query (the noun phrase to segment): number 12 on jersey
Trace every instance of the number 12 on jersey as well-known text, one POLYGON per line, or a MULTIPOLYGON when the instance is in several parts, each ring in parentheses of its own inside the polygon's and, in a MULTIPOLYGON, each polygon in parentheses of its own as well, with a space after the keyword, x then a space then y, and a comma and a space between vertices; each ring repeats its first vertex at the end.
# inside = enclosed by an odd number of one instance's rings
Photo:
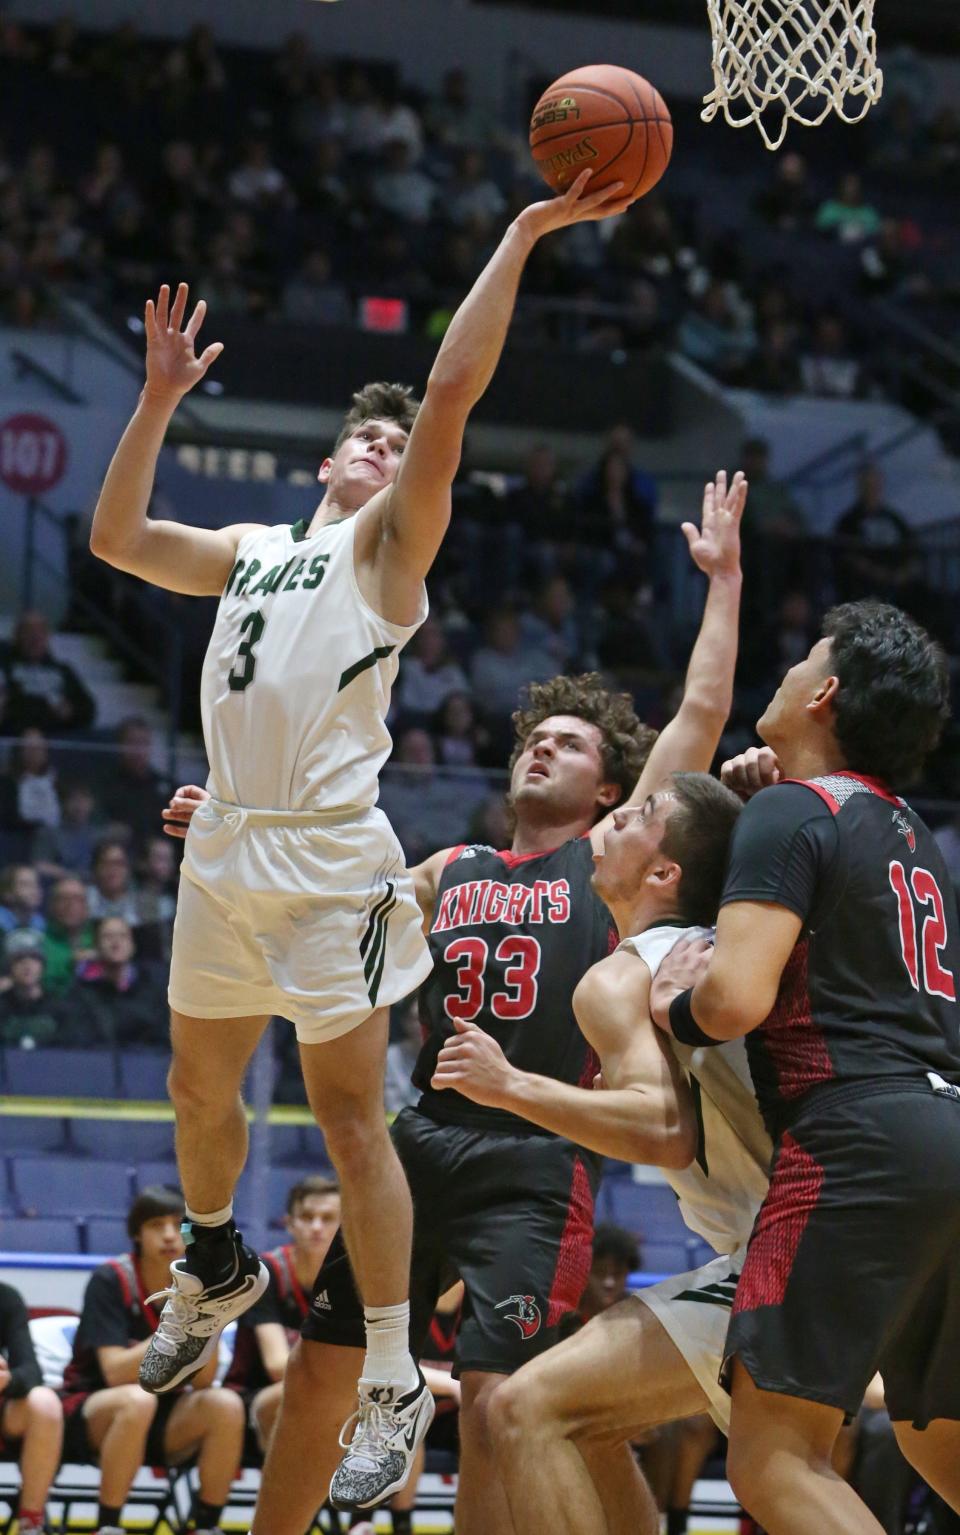
MULTIPOLYGON (((494 960, 505 964, 503 975, 504 989, 493 993, 490 999, 491 1013, 499 1020, 523 1020, 533 1013, 537 1000, 541 949, 538 940, 528 935, 514 934, 502 938, 494 952, 494 960)), ((489 951, 488 943, 482 938, 465 936, 450 942, 444 952, 444 961, 456 967, 456 991, 444 997, 444 1009, 449 1018, 467 1022, 475 1021, 485 1004, 486 981, 485 972, 489 951)))
POLYGON ((955 982, 952 973, 940 964, 940 955, 948 940, 943 897, 935 877, 928 869, 917 867, 912 869, 909 882, 903 864, 894 859, 889 865, 889 881, 897 900, 902 957, 913 989, 919 991, 921 975, 924 991, 955 1001, 955 982), (920 946, 918 942, 914 901, 921 911, 930 908, 923 921, 920 946))

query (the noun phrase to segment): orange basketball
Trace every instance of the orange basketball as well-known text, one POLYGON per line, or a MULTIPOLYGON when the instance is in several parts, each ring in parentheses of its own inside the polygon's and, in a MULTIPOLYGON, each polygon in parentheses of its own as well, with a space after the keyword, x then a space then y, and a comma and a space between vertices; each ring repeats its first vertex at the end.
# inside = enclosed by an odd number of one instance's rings
POLYGON ((660 180, 670 160, 673 141, 672 118, 659 92, 640 75, 617 65, 591 65, 568 72, 550 86, 537 103, 531 119, 529 141, 535 163, 544 180, 557 192, 563 192, 584 169, 592 168, 589 190, 599 190, 618 181, 624 183, 624 196, 635 198, 644 195, 660 180))

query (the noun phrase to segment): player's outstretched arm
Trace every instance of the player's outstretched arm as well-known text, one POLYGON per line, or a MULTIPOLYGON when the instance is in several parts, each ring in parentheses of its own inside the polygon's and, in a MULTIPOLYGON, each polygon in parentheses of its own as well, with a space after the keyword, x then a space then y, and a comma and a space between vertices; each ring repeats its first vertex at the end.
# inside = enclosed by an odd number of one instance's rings
POLYGON ((191 528, 171 521, 149 519, 147 514, 154 483, 157 461, 171 418, 182 397, 200 381, 223 347, 213 342, 197 357, 194 346, 207 308, 202 299, 184 325, 188 295, 187 284, 180 284, 171 310, 168 285, 162 286, 156 304, 148 299, 144 316, 147 345, 146 382, 137 406, 112 459, 96 507, 90 538, 90 551, 112 565, 166 589, 190 595, 219 595, 232 567, 240 537, 257 525, 243 524, 217 530, 191 528))
MULTIPOLYGON (((700 529, 690 522, 681 525, 693 562, 709 577, 709 588, 699 633, 688 666, 682 702, 677 713, 659 735, 628 803, 641 804, 674 771, 708 771, 731 709, 737 652, 742 577, 740 563, 740 525, 749 489, 743 473, 737 470, 728 487, 726 472, 722 470, 705 487, 700 529)), ((593 827, 594 842, 601 840, 605 822, 593 827)))
POLYGON ((586 220, 596 220, 625 210, 619 185, 592 194, 589 189, 589 172, 584 172, 565 195, 530 205, 511 223, 500 244, 452 320, 431 371, 425 394, 395 481, 376 507, 369 502, 367 514, 381 519, 385 535, 383 555, 408 580, 422 581, 431 567, 449 523, 451 486, 461 457, 463 433, 470 412, 491 381, 505 343, 523 269, 535 244, 547 233, 586 220))
POLYGON ((462 1025, 441 1050, 432 1084, 433 1088, 454 1088, 476 1102, 509 1111, 599 1153, 627 1161, 677 1168, 687 1167, 696 1153, 696 1123, 692 1097, 682 1070, 651 1024, 648 1011, 649 971, 633 956, 616 953, 592 968, 576 988, 574 1007, 582 1031, 600 1057, 605 1090, 598 1092, 518 1070, 508 1062, 496 1040, 473 1025, 462 1025))

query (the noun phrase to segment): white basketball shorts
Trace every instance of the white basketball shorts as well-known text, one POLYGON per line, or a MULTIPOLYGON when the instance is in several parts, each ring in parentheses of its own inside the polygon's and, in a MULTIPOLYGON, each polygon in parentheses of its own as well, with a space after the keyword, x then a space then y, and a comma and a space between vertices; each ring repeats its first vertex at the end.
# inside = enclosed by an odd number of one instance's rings
POLYGON ((730 1434, 730 1397, 719 1381, 732 1306, 745 1250, 741 1248, 729 1255, 719 1256, 697 1270, 669 1277, 650 1287, 634 1292, 635 1298, 648 1306, 655 1314, 686 1362, 708 1399, 711 1417, 724 1434, 730 1434))
POLYGON ((279 1015, 293 1021, 301 1043, 327 1042, 357 1027, 374 1011, 412 993, 430 972, 431 961, 422 930, 422 917, 400 845, 385 815, 377 807, 341 815, 250 810, 209 799, 194 813, 181 870, 168 995, 171 1008, 190 1017, 209 1018, 279 1015))

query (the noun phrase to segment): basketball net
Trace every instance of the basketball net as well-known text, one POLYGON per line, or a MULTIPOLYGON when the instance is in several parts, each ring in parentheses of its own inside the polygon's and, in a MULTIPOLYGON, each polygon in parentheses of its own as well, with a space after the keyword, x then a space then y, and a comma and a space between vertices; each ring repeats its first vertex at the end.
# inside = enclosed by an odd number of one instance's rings
POLYGON ((755 121, 769 150, 781 146, 791 118, 810 127, 821 123, 832 110, 847 123, 859 122, 882 94, 882 76, 876 61, 877 38, 873 25, 874 0, 707 0, 713 38, 712 67, 715 88, 704 98, 703 121, 711 121, 721 109, 729 125, 738 128, 755 121))

